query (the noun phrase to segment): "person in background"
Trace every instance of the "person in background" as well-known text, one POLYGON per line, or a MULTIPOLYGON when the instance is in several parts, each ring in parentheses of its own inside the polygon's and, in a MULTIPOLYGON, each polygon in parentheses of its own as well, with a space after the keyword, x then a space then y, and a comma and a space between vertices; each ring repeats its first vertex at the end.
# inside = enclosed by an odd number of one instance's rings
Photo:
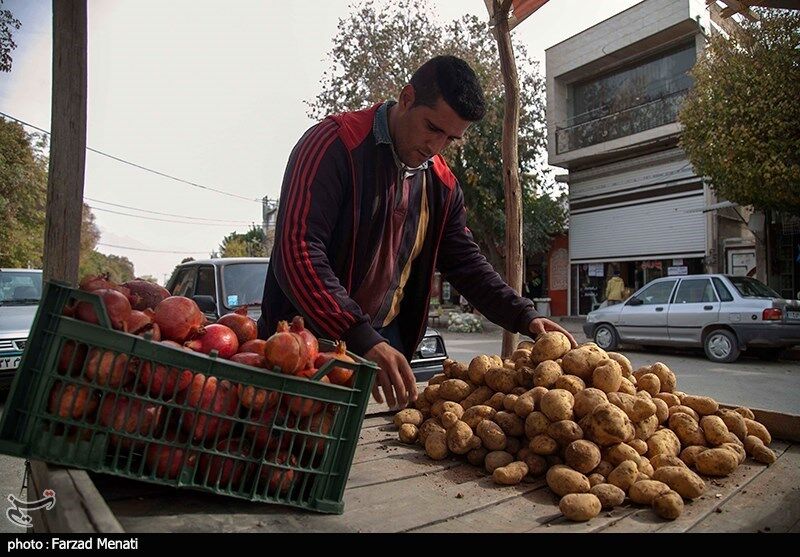
POLYGON ((623 280, 620 276, 619 270, 615 269, 613 272, 613 276, 609 279, 606 285, 605 296, 608 305, 613 305, 622 302, 624 296, 625 284, 623 280))

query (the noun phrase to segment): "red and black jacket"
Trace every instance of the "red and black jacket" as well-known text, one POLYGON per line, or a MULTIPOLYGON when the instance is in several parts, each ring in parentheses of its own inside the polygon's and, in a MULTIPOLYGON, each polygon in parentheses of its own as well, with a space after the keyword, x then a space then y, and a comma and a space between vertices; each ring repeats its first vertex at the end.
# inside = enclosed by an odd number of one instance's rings
MULTIPOLYGON (((285 173, 278 212, 275 240, 267 275, 258 335, 264 339, 275 332, 278 320, 289 320, 295 315, 302 315, 311 331, 324 338, 344 340, 354 353, 363 354, 383 339, 348 294, 357 290, 369 268, 391 207, 386 191, 398 175, 390 145, 376 143, 372 125, 378 104, 368 109, 329 117, 307 131, 292 151, 285 173)), ((424 334, 432 282, 436 269, 487 318, 511 331, 527 333, 530 322, 537 315, 531 301, 517 295, 501 278, 480 252, 467 228, 462 189, 442 157, 437 155, 427 169, 429 219, 424 244, 405 286, 405 293, 397 319, 405 356, 410 359, 424 334)))

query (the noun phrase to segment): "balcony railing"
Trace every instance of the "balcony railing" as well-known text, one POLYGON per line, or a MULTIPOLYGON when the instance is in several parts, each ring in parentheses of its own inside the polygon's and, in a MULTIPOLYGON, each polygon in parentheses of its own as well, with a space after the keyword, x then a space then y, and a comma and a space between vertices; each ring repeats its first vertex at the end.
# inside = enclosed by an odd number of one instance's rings
POLYGON ((571 126, 556 129, 556 153, 560 154, 627 136, 660 126, 676 122, 680 107, 689 90, 685 89, 657 99, 599 118, 571 126))

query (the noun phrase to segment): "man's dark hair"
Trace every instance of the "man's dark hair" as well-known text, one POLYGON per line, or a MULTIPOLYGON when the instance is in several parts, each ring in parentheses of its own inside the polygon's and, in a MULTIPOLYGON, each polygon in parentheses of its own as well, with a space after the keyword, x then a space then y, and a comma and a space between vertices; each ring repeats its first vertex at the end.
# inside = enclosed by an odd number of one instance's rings
POLYGON ((415 99, 414 106, 420 105, 434 107, 439 98, 443 98, 446 103, 462 118, 469 121, 478 121, 482 119, 486 110, 483 92, 477 77, 471 67, 463 60, 454 56, 447 55, 434 57, 419 67, 410 80, 415 92, 415 99))

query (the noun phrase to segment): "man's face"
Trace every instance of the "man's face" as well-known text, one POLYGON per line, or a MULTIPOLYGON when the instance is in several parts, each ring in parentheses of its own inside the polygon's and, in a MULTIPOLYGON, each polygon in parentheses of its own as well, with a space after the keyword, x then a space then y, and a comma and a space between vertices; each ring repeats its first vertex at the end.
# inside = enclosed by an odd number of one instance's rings
POLYGON ((414 94, 412 85, 407 85, 402 91, 397 106, 397 116, 393 139, 396 152, 401 161, 410 168, 417 167, 446 148, 452 141, 461 139, 471 122, 463 119, 440 97, 433 108, 422 105, 413 106, 414 94))

